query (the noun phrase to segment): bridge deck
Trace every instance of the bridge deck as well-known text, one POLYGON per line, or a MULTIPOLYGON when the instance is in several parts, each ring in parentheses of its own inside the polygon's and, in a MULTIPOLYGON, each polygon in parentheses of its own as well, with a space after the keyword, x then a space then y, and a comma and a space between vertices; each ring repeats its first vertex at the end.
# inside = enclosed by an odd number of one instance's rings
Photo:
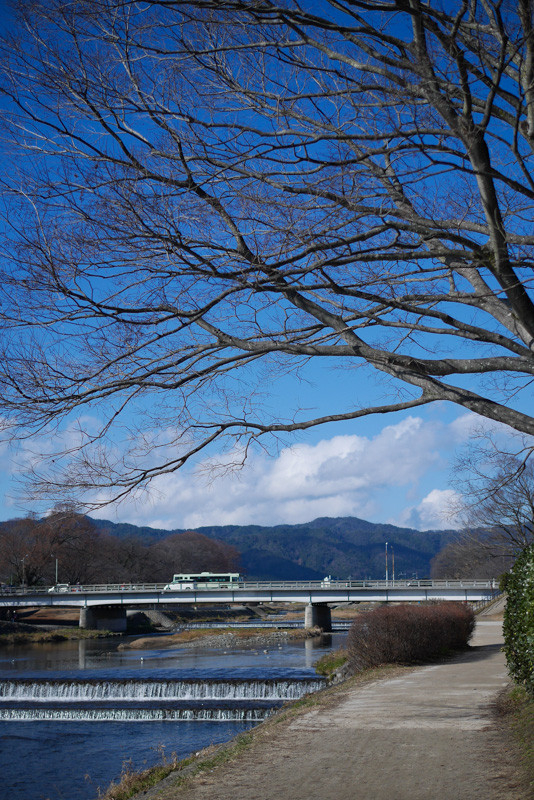
POLYGON ((302 581, 296 582, 264 581, 258 582, 246 581, 230 589, 213 588, 177 590, 165 588, 168 584, 102 584, 71 587, 67 590, 55 591, 45 588, 5 588, 0 591, 0 607, 49 606, 60 606, 83 607, 107 605, 184 604, 217 603, 251 603, 274 602, 314 604, 348 602, 416 602, 426 600, 470 601, 489 600, 499 592, 496 580, 464 580, 358 581, 302 581))

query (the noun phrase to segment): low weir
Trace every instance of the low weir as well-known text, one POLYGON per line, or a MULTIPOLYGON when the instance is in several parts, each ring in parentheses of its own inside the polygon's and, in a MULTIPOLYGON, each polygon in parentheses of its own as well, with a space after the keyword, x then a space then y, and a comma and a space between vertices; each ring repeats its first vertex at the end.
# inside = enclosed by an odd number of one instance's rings
POLYGON ((166 720, 173 721, 222 721, 237 720, 260 721, 286 702, 318 690, 324 686, 324 679, 311 677, 296 680, 274 679, 247 679, 243 680, 145 679, 106 680, 98 679, 35 679, 7 680, 0 683, 0 720, 13 720, 148 721, 166 720))

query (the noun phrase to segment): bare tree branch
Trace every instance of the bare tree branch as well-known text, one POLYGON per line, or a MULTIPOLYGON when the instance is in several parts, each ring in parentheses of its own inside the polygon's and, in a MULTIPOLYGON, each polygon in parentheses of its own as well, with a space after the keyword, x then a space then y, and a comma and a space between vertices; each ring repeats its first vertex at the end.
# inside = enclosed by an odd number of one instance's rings
POLYGON ((73 440, 40 453, 45 472, 34 459, 38 490, 77 495, 101 488, 120 496, 212 449, 217 441, 236 447, 237 461, 253 442, 330 422, 407 409, 443 399, 532 436, 534 419, 525 409, 534 373, 533 234, 534 189, 533 10, 528 0, 506 6, 496 0, 446 3, 392 0, 331 0, 324 5, 269 2, 153 0, 141 5, 124 0, 20 0, 18 23, 1 43, 2 134, 11 168, 1 177, 4 215, 0 301, 4 324, 0 380, 6 426, 18 438, 44 433, 48 439, 78 422, 73 440), (263 402, 278 374, 309 374, 315 362, 347 366, 333 376, 351 387, 352 402, 325 413, 296 409, 284 419, 263 402), (359 394, 354 369, 365 365, 386 379, 391 401, 359 394))

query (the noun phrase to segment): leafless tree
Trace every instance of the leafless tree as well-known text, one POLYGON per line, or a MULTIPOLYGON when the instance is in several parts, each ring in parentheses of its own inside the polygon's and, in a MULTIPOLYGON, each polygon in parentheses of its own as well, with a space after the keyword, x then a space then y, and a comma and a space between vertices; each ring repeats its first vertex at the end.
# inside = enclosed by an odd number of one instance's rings
POLYGON ((333 421, 350 420, 447 401, 528 434, 534 433, 534 419, 525 406, 534 373, 533 243, 534 33, 532 0, 327 0, 323 3, 152 0, 19 0, 17 18, 1 47, 5 151, 11 166, 2 177, 5 216, 1 277, 4 326, 0 379, 5 422, 19 436, 60 434, 60 445, 39 450, 37 487, 80 496, 100 488, 95 502, 142 487, 155 476, 174 471, 219 440, 243 459, 250 444, 333 421), (306 409, 279 415, 263 400, 278 376, 309 373, 312 364, 333 364, 332 378, 349 387, 350 403, 315 413, 311 386, 306 409), (365 373, 383 376, 369 403, 365 373))
POLYGON ((463 453, 459 455, 455 467, 455 477, 453 483, 460 499, 455 511, 465 524, 458 543, 451 545, 451 551, 467 554, 475 549, 479 551, 479 555, 473 557, 475 561, 489 557, 506 559, 509 568, 519 552, 534 542, 534 464, 531 457, 531 440, 517 435, 502 437, 502 431, 493 432, 488 431, 477 434, 463 453))
POLYGON ((168 582, 175 572, 202 571, 226 572, 239 570, 240 554, 233 546, 192 531, 170 535, 153 543, 144 542, 132 536, 120 537, 98 529, 90 518, 70 511, 56 511, 42 519, 27 517, 0 524, 0 579, 8 583, 34 585, 49 585, 55 582, 57 561, 59 581, 69 583, 168 582))
POLYGON ((75 582, 87 580, 96 549, 95 544, 96 533, 91 519, 71 512, 56 510, 45 518, 37 519, 34 515, 4 523, 0 529, 0 574, 3 580, 13 583, 24 583, 28 585, 53 584, 58 571, 63 581, 75 582))
POLYGON ((460 532, 457 537, 443 548, 431 561, 431 578, 452 578, 461 579, 466 577, 482 579, 497 578, 510 569, 514 560, 508 549, 508 554, 504 552, 501 539, 498 547, 494 547, 495 542, 490 540, 485 531, 473 531, 469 530, 460 532))
POLYGON ((239 570, 239 553, 232 545, 212 539, 197 532, 187 531, 183 533, 171 535, 155 543, 149 548, 148 557, 152 566, 153 581, 169 581, 174 573, 183 573, 201 571, 223 572, 239 570))
POLYGON ((19 584, 32 585, 40 581, 48 565, 49 550, 38 534, 38 521, 31 517, 27 517, 12 521, 7 529, 0 534, 0 573, 2 580, 10 584, 19 584))

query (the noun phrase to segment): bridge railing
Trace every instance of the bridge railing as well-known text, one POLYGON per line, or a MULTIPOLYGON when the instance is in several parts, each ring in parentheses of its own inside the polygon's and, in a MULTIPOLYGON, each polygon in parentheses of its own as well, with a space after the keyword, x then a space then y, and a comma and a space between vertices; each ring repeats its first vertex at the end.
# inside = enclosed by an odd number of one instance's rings
MULTIPOLYGON (((498 590, 498 582, 494 579, 481 580, 477 579, 447 579, 429 580, 423 579, 401 580, 348 580, 310 581, 244 581, 237 584, 230 589, 222 588, 216 585, 194 589, 195 593, 207 592, 239 592, 274 590, 328 590, 332 591, 358 589, 398 589, 487 589, 493 591, 498 590)), ((0 595, 11 594, 19 595, 55 593, 127 593, 152 592, 172 594, 176 591, 168 588, 169 583, 133 583, 72 585, 67 588, 41 587, 18 587, 4 586, 0 587, 0 595)), ((177 590, 183 593, 189 590, 177 590)))

